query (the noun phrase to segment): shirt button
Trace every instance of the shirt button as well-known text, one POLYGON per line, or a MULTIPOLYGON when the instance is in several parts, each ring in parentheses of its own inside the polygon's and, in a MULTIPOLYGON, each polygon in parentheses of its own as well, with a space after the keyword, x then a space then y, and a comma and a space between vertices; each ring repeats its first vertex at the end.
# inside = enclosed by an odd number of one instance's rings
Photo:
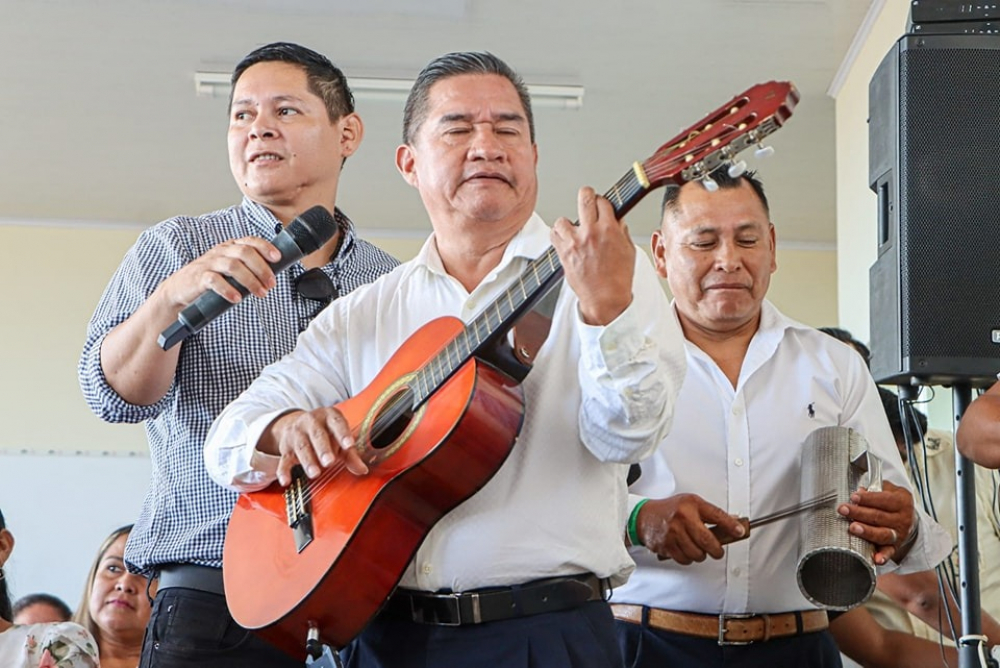
POLYGON ((736 568, 733 568, 732 572, 734 576, 739 577, 741 573, 741 569, 738 567, 734 567, 736 568))
POLYGON ((431 574, 433 569, 430 563, 425 563, 422 567, 421 571, 422 569, 423 574, 427 575, 431 574))
POLYGON ((741 467, 742 466, 744 462, 742 458, 737 458, 733 461, 737 467, 741 467))

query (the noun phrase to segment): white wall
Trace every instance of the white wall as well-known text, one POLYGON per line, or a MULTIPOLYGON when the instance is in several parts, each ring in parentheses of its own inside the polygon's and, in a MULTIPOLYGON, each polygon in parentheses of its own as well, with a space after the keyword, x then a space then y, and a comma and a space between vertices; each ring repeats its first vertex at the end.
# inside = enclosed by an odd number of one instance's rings
POLYGON ((836 180, 839 312, 841 325, 867 341, 869 330, 869 268, 874 262, 877 252, 875 194, 868 188, 868 84, 879 63, 891 46, 904 32, 910 0, 885 0, 881 11, 870 25, 870 32, 862 45, 836 98, 836 180))
POLYGON ((149 459, 141 453, 91 454, 28 454, 0 452, 0 468, 3 484, 0 488, 0 504, 8 527, 15 537, 15 549, 5 568, 12 598, 38 592, 54 593, 75 608, 81 597, 88 571, 99 547, 114 529, 133 522, 141 505, 149 475, 149 459))
MULTIPOLYGON (((868 187, 868 85, 878 65, 890 48, 904 33, 910 5, 909 0, 885 0, 881 11, 870 25, 870 30, 836 98, 836 172, 837 214, 839 322, 859 339, 869 341, 869 270, 877 256, 876 219, 876 196, 868 187)), ((937 387, 933 392, 925 389, 924 398, 934 395, 934 400, 922 406, 933 427, 951 430, 953 423, 950 389, 937 387)))

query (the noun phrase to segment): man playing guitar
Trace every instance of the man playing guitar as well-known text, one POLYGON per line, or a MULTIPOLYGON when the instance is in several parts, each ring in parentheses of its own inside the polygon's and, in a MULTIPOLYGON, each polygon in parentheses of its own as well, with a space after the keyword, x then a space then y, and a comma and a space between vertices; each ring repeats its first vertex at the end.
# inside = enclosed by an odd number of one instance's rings
MULTIPOLYGON (((381 457, 407 436, 406 428, 373 446, 335 405, 359 394, 421 326, 442 315, 469 322, 552 244, 567 278, 551 313, 551 328, 522 384, 524 412, 504 419, 506 389, 487 399, 480 434, 485 443, 495 427, 508 427, 518 440, 497 470, 468 499, 437 520, 414 549, 392 597, 343 654, 348 666, 492 666, 604 667, 621 665, 606 588, 623 583, 633 566, 621 538, 628 465, 650 453, 668 431, 685 364, 681 335, 647 257, 637 249, 609 201, 588 188, 580 189, 578 224, 561 217, 550 230, 535 212, 537 149, 529 98, 522 80, 505 63, 488 53, 450 53, 431 62, 418 77, 406 105, 403 143, 397 150, 396 165, 405 180, 419 191, 434 230, 418 256, 381 280, 333 303, 319 315, 290 355, 268 369, 218 418, 206 443, 206 463, 215 481, 245 492, 302 480, 316 484, 333 476, 361 481, 377 476, 381 457)), ((424 491, 408 499, 414 515, 449 481, 429 477, 424 491)), ((312 514, 349 502, 347 496, 312 502, 312 514)), ((432 420, 433 398, 426 412, 407 413, 402 420, 432 420)), ((396 534, 382 533, 377 552, 392 550, 396 534)), ((342 605, 335 594, 319 602, 319 609, 342 605)), ((300 543, 303 556, 310 550, 307 536, 300 543)), ((361 570, 355 581, 375 577, 361 570)), ((475 456, 476 442, 462 445, 475 456)))

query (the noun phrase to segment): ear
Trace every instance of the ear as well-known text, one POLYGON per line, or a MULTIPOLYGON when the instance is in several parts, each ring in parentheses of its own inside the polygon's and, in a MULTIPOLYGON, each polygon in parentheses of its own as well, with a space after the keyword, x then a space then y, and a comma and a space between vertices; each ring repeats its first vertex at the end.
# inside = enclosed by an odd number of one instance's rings
POLYGON ((407 183, 413 187, 418 188, 418 179, 415 166, 415 154, 413 148, 407 144, 403 144, 397 147, 395 160, 397 169, 407 183))
POLYGON ((0 532, 0 568, 4 565, 12 552, 15 543, 13 534, 8 529, 2 529, 0 532))
POLYGON ((651 242, 651 252, 657 274, 662 278, 667 278, 667 273, 665 255, 665 239, 660 229, 656 230, 652 233, 651 242))
POLYGON ((360 145, 364 135, 364 127, 361 118, 355 113, 350 113, 340 119, 338 123, 340 128, 340 139, 342 155, 345 158, 353 154, 360 145))
POLYGON ((774 225, 770 223, 769 228, 769 240, 771 252, 771 263, 770 272, 773 273, 777 270, 776 255, 776 233, 774 225))

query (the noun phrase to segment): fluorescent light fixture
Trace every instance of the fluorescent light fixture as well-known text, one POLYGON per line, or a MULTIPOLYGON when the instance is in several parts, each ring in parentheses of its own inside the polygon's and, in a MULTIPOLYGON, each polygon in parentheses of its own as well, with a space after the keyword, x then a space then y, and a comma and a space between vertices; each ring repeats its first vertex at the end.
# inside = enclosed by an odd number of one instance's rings
MULTIPOLYGON (((387 100, 404 101, 413 85, 413 80, 393 78, 364 78, 352 77, 347 80, 356 98, 367 100, 387 100)), ((582 86, 528 84, 527 87, 534 106, 551 108, 578 109, 582 107, 584 91, 582 86)), ((220 72, 203 72, 199 71, 194 73, 196 95, 212 97, 229 97, 231 74, 220 72)))
MULTIPOLYGON (((349 84, 356 98, 367 99, 392 99, 405 100, 413 84, 411 80, 384 78, 349 78, 349 84)), ((194 76, 196 95, 214 97, 229 97, 231 75, 223 72, 205 72, 197 71, 194 76)))
POLYGON ((540 107, 571 109, 580 109, 583 103, 584 91, 584 86, 558 85, 542 85, 528 84, 527 88, 534 107, 540 107))
POLYGON ((196 96, 207 97, 228 96, 230 88, 231 75, 226 73, 216 72, 206 72, 196 71, 194 74, 196 96))
POLYGON ((348 77, 348 83, 356 99, 369 100, 386 100, 404 102, 414 84, 412 80, 388 78, 368 78, 348 77))

